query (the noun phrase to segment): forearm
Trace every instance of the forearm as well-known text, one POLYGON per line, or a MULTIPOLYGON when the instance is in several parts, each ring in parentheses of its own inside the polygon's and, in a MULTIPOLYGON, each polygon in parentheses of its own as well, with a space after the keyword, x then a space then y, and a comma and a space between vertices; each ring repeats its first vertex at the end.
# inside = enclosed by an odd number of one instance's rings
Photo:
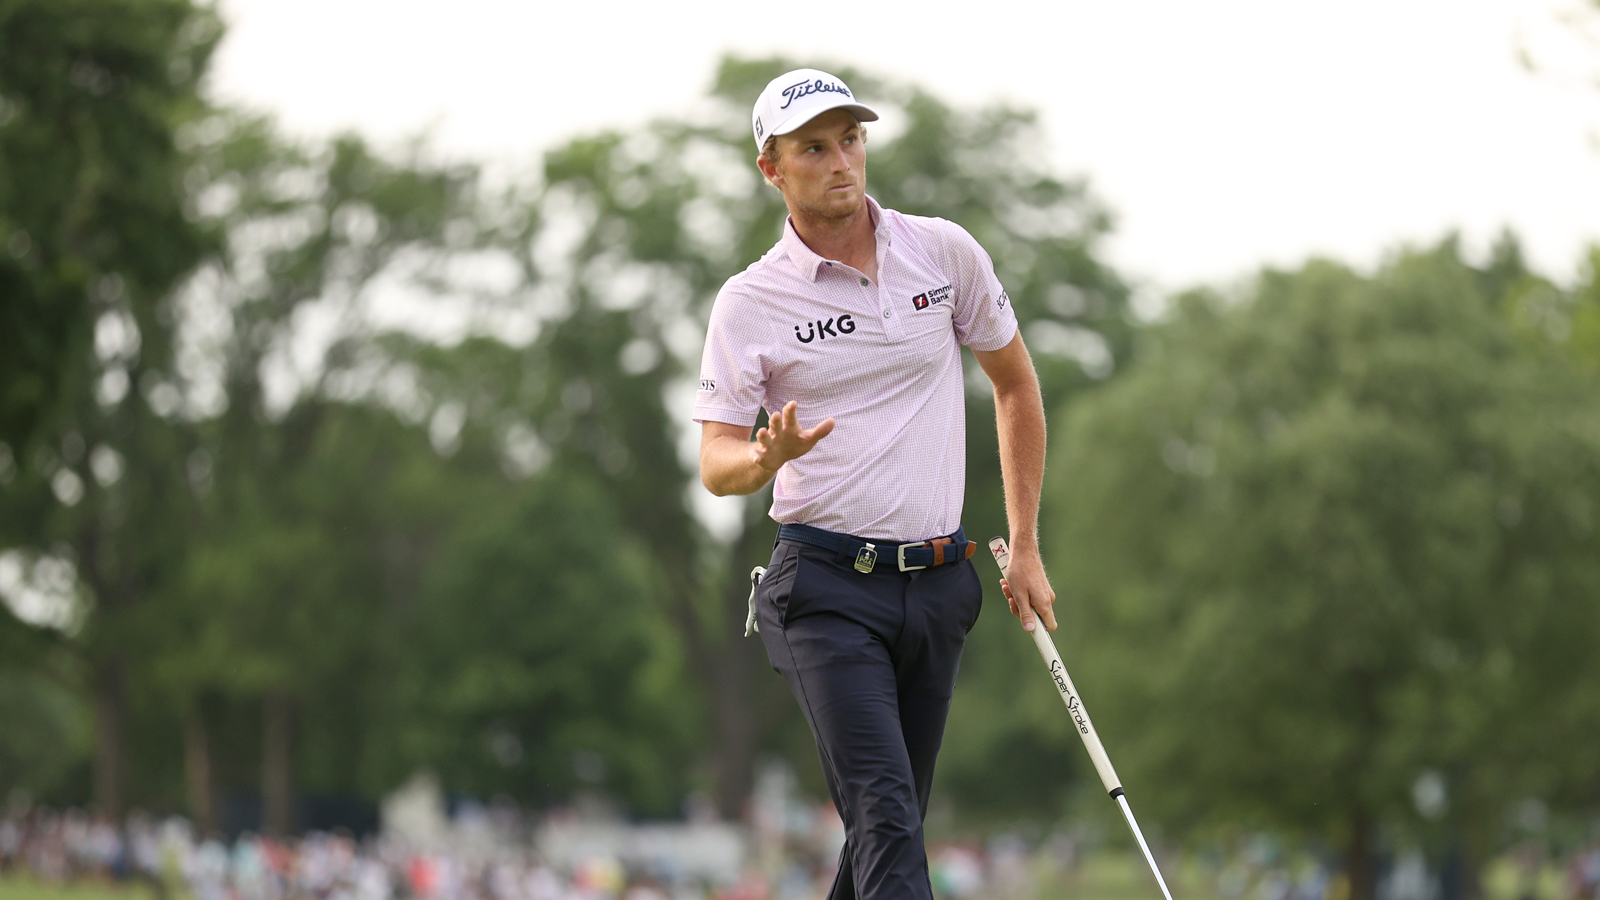
POLYGON ((700 455, 700 467, 702 483, 713 494, 719 496, 752 494, 764 487, 775 476, 775 470, 768 470, 757 462, 752 452, 757 442, 724 435, 703 442, 700 455))
POLYGON ((1010 540, 1013 551, 1038 551, 1037 527, 1045 460, 1046 424, 1039 385, 1036 377, 1026 377, 994 390, 998 439, 1010 540))
POLYGON ((786 462, 803 455, 832 431, 834 420, 827 417, 810 429, 799 425, 797 401, 790 400, 758 430, 751 441, 749 427, 711 421, 703 421, 700 460, 702 483, 714 494, 721 496, 732 494, 747 495, 761 489, 786 462))
POLYGON ((1052 607, 1056 596, 1043 569, 1038 544, 1038 516, 1045 460, 1046 425, 1038 378, 1019 331, 1005 348, 975 354, 994 387, 998 437, 1012 555, 1008 574, 1001 584, 1013 612, 1026 630, 1034 630, 1037 616, 1049 631, 1057 626, 1052 607))

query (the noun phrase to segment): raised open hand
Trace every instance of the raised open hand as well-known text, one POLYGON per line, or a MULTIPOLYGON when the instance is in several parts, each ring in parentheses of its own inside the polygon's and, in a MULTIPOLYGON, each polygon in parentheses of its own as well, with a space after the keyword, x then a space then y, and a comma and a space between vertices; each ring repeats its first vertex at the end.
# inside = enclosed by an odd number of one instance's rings
POLYGON ((774 473, 786 462, 810 451, 815 444, 830 433, 834 426, 834 420, 830 416, 809 429, 801 428, 798 421, 796 401, 789 401, 777 415, 769 418, 768 424, 757 431, 750 450, 752 458, 761 469, 774 473))

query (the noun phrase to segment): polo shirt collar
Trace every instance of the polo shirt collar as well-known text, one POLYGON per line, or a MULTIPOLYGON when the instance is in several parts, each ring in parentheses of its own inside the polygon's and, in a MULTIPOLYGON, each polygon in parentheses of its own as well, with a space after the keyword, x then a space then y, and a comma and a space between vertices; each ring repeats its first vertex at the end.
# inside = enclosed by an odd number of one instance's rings
MULTIPOLYGON (((819 276, 821 270, 829 261, 812 251, 799 236, 793 225, 792 218, 787 216, 780 245, 801 276, 814 283, 819 276)), ((874 234, 879 248, 888 248, 890 241, 890 228, 881 206, 868 194, 866 200, 871 221, 874 227, 874 234)))

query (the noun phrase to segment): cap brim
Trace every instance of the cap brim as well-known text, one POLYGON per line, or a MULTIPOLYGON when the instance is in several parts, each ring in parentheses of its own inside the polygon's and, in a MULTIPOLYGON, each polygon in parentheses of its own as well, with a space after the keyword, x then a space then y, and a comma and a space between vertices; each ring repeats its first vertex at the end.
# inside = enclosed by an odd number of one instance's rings
POLYGON ((798 129, 819 115, 837 109, 844 109, 853 113, 860 122, 878 121, 879 116, 871 107, 858 103, 842 102, 837 104, 813 109, 795 115, 770 131, 772 135, 781 135, 790 133, 798 129))

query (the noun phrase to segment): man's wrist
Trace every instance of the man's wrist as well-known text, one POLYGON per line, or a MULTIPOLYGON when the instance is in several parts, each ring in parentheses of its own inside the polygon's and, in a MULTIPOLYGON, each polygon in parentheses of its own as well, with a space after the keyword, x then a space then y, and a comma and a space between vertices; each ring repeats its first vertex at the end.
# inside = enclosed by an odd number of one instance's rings
POLYGON ((774 476, 777 472, 782 467, 784 460, 780 460, 776 466, 770 468, 766 464, 766 460, 776 455, 770 452, 754 457, 754 461, 758 469, 769 477, 774 476))

